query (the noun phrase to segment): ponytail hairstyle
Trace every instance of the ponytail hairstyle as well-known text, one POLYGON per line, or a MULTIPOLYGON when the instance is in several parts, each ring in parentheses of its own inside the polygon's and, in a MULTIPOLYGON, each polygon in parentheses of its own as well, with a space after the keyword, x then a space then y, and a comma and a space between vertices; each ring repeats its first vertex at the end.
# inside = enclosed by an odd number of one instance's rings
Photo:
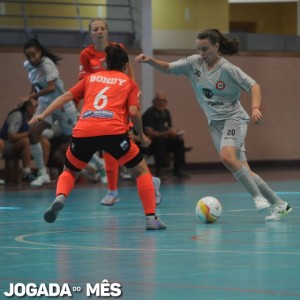
POLYGON ((45 56, 49 58, 57 65, 59 60, 63 59, 62 58, 56 55, 40 44, 40 42, 36 39, 34 38, 29 40, 24 44, 23 49, 24 53, 28 48, 35 48, 41 51, 42 56, 45 56))
POLYGON ((107 70, 115 70, 123 72, 126 65, 129 61, 128 55, 125 49, 121 47, 121 46, 117 44, 118 45, 111 45, 106 47, 105 50, 106 54, 106 58, 107 70))
POLYGON ((223 54, 233 55, 234 54, 238 54, 240 50, 240 42, 239 40, 235 38, 231 39, 228 38, 224 35, 217 29, 208 29, 198 34, 197 39, 209 39, 210 43, 214 45, 219 42, 219 52, 223 54))

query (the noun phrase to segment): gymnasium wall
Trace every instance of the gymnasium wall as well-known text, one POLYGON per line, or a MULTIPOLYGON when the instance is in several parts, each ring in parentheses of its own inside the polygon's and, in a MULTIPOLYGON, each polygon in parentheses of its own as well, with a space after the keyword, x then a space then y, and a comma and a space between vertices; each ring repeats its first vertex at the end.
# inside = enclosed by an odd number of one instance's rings
MULTIPOLYGON (((300 55, 268 53, 260 54, 243 53, 239 56, 227 58, 243 69, 260 83, 262 88, 263 102, 262 112, 264 116, 264 122, 262 126, 250 125, 247 140, 248 160, 300 160, 300 140, 299 136, 300 128, 299 114, 300 108, 300 102, 298 98, 300 94, 299 74, 300 64, 300 55)), ((174 127, 185 130, 186 146, 191 146, 195 149, 186 155, 189 163, 217 162, 218 158, 212 145, 207 127, 207 122, 195 99, 190 83, 183 77, 176 77, 155 72, 155 89, 166 91, 169 101, 168 105, 173 115, 174 127)), ((1 102, 0 121, 4 120, 6 115, 16 104, 18 98, 29 94, 30 86, 23 68, 24 55, 19 49, 0 52, 0 66, 6 72, 0 72, 1 92, 1 102)), ((64 58, 60 63, 59 69, 65 84, 66 89, 70 87, 77 81, 79 50, 68 51, 61 49, 59 51, 53 50, 64 58)), ((156 54, 157 58, 169 61, 173 61, 192 53, 190 52, 182 52, 171 55, 162 53, 156 54)), ((130 57, 135 70, 137 80, 140 84, 141 67, 133 61, 136 54, 132 53, 130 57)), ((251 103, 249 94, 242 94, 242 102, 246 109, 250 112, 251 103)))
POLYGON ((163 0, 152 0, 152 19, 153 49, 194 49, 196 36, 202 30, 206 28, 218 28, 224 32, 229 32, 229 5, 227 0, 163 0))
MULTIPOLYGON (((20 3, 15 3, 3 2, 1 8, 1 15, 17 15, 22 16, 19 18, 1 17, 1 27, 10 28, 22 28, 24 25, 24 21, 22 17, 24 9, 29 17, 27 20, 29 28, 71 29, 79 29, 78 13, 80 13, 81 17, 90 19, 92 16, 105 18, 107 14, 107 7, 105 6, 107 2, 106 0, 77 0, 75 4, 73 0, 55 1, 50 2, 47 0, 39 0, 38 3, 28 3, 20 1, 20 3)), ((87 29, 89 20, 82 19, 82 25, 85 30, 87 29)))
POLYGON ((227 0, 163 0, 152 0, 152 17, 153 49, 194 49, 195 38, 200 31, 206 28, 218 28, 223 32, 230 32, 230 23, 240 23, 239 29, 243 31, 245 24, 251 24, 253 29, 252 33, 265 34, 288 35, 297 35, 297 3, 255 3, 229 4, 227 0))
POLYGON ((229 8, 230 22, 238 22, 245 23, 249 22, 254 24, 255 28, 255 33, 264 34, 276 34, 293 35, 297 35, 297 2, 287 2, 285 3, 252 3, 234 4, 230 4, 229 8))

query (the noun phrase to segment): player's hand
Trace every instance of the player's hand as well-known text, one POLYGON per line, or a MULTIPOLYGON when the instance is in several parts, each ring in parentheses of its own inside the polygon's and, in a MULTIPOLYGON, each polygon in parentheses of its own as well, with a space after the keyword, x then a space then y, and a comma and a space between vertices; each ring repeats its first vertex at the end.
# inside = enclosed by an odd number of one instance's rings
POLYGON ((252 108, 252 120, 253 120, 255 124, 260 125, 262 124, 262 119, 263 117, 261 113, 259 108, 257 106, 256 108, 252 108))
POLYGON ((42 115, 39 115, 32 117, 32 119, 27 123, 31 126, 36 126, 44 119, 42 115))
POLYGON ((150 57, 147 56, 143 54, 139 54, 141 55, 138 55, 135 59, 136 62, 141 63, 149 63, 150 61, 150 57))
POLYGON ((145 148, 149 147, 151 143, 151 139, 149 139, 146 135, 142 135, 144 136, 141 138, 141 147, 145 148))

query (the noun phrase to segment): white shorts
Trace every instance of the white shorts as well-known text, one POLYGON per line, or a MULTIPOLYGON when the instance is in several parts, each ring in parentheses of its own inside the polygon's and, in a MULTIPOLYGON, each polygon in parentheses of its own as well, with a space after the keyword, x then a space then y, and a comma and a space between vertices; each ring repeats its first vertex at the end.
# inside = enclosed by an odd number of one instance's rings
MULTIPOLYGON (((48 123, 52 126, 55 120, 57 120, 59 124, 62 134, 70 136, 75 125, 77 121, 77 111, 75 105, 71 102, 64 106, 67 108, 64 108, 57 110, 52 114, 48 116, 45 120, 48 123)), ((39 102, 37 109, 34 115, 38 115, 42 113, 49 105, 39 102)))
POLYGON ((219 154, 222 148, 226 146, 232 146, 238 149, 237 154, 238 159, 242 161, 246 161, 245 148, 245 140, 247 132, 247 126, 248 120, 236 120, 231 119, 227 120, 223 120, 219 121, 212 120, 209 126, 210 131, 213 142, 216 149, 219 154))

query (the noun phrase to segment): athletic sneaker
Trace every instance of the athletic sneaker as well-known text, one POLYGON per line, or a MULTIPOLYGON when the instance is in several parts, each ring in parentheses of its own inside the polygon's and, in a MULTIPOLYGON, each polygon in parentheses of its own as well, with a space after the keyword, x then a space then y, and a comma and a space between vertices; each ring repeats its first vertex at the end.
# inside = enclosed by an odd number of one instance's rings
POLYGON ((287 202, 284 202, 284 204, 278 205, 274 205, 274 206, 271 210, 271 215, 266 217, 265 220, 266 221, 280 221, 282 217, 283 217, 292 211, 292 209, 287 202))
POLYGON ((258 196, 253 199, 255 204, 255 206, 258 211, 262 211, 270 207, 270 203, 267 200, 267 199, 262 196, 258 196))
POLYGON ((119 202, 118 194, 115 195, 114 193, 110 192, 109 191, 101 201, 100 200, 101 205, 109 206, 113 206, 115 203, 119 202))
POLYGON ((161 203, 162 199, 162 198, 161 194, 159 190, 161 182, 160 178, 156 177, 151 177, 153 178, 153 182, 155 189, 156 200, 156 204, 157 206, 161 203))
POLYGON ((38 177, 32 181, 31 181, 30 185, 33 187, 39 187, 46 183, 50 183, 50 178, 48 174, 43 174, 45 175, 38 175, 38 177))
POLYGON ((44 216, 45 221, 49 223, 53 223, 56 219, 60 210, 62 210, 64 206, 64 201, 60 200, 62 199, 56 199, 45 213, 44 216))
POLYGON ((160 217, 154 216, 146 216, 146 230, 154 230, 167 229, 166 224, 163 223, 159 218, 160 217))

